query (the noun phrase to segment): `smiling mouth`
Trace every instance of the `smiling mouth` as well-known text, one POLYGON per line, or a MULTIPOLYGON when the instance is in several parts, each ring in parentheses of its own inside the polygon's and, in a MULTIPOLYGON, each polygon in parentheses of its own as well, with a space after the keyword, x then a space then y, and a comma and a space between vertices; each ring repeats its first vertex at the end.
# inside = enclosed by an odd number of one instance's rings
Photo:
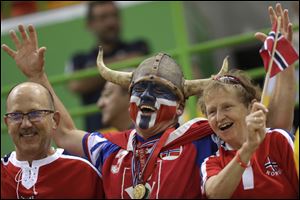
POLYGON ((29 133, 21 133, 20 136, 25 138, 29 138, 34 136, 38 134, 35 132, 31 132, 29 133))
POLYGON ((154 107, 147 105, 143 105, 139 107, 139 108, 143 114, 153 114, 151 113, 156 112, 157 109, 154 107))
POLYGON ((225 123, 217 127, 219 128, 219 129, 223 131, 230 128, 233 124, 232 122, 230 123, 225 123))

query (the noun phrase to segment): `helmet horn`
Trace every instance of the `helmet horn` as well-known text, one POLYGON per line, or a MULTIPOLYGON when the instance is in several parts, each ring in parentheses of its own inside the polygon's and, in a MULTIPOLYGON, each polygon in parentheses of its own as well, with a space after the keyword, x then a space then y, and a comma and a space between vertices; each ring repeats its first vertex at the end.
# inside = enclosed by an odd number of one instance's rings
POLYGON ((106 67, 103 61, 103 50, 101 46, 99 48, 99 51, 97 59, 97 67, 100 74, 104 79, 111 82, 119 85, 125 88, 128 88, 130 84, 133 72, 119 72, 121 71, 112 70, 106 67))
MULTIPOLYGON (((189 80, 185 80, 184 85, 184 92, 185 98, 186 98, 193 95, 201 94, 204 89, 207 85, 211 79, 212 78, 206 78, 208 79, 203 79, 189 80)), ((228 56, 224 59, 222 67, 218 74, 216 75, 218 76, 222 75, 228 72, 228 56)))
POLYGON ((228 71, 228 60, 229 56, 226 56, 223 61, 222 67, 218 74, 216 75, 219 76, 226 74, 228 71))

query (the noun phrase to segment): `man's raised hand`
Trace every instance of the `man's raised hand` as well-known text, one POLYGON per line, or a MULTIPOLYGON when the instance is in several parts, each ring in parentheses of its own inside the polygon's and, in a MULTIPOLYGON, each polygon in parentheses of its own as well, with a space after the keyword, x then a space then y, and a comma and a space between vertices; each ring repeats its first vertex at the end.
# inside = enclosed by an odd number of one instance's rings
POLYGON ((10 30, 10 36, 16 48, 15 51, 9 47, 5 44, 2 45, 2 49, 10 56, 14 59, 18 67, 26 77, 30 78, 37 78, 43 75, 44 71, 44 62, 46 47, 38 48, 38 41, 36 31, 33 25, 29 25, 28 28, 29 36, 25 29, 24 25, 19 25, 18 28, 22 39, 20 40, 14 30, 10 30))

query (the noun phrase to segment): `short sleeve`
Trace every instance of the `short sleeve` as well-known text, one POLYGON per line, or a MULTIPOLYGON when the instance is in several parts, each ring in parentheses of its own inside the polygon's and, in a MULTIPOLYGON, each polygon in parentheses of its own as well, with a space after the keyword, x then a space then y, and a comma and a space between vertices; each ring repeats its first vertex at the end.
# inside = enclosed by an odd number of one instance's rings
POLYGON ((82 141, 82 143, 85 155, 87 158, 99 171, 102 175, 102 167, 106 159, 112 154, 120 149, 120 147, 114 144, 109 141, 101 134, 97 132, 92 132, 94 133, 87 133, 84 137, 82 141))
POLYGON ((213 155, 205 159, 201 166, 201 170, 202 186, 202 191, 204 195, 204 187, 207 180, 211 177, 218 174, 222 169, 220 158, 221 157, 217 156, 213 155))

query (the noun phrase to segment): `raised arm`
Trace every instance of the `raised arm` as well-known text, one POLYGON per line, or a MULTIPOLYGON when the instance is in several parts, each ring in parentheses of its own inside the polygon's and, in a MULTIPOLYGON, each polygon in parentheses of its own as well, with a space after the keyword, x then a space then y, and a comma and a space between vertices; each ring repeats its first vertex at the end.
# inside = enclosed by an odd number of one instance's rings
POLYGON ((265 130, 266 114, 268 111, 264 105, 256 102, 254 103, 250 114, 245 119, 247 127, 246 133, 246 141, 242 145, 232 160, 216 175, 209 177, 204 186, 205 191, 207 198, 221 198, 223 199, 231 197, 241 181, 242 176, 247 166, 242 166, 240 163, 248 164, 252 156, 261 143, 265 137, 265 130))
MULTIPOLYGON (((285 129, 283 130, 291 131, 294 115, 294 110, 296 90, 295 70, 295 66, 289 66, 287 69, 279 73, 276 77, 276 82, 274 90, 271 95, 270 100, 269 107, 269 112, 267 116, 267 127, 278 128, 285 129)), ((280 31, 288 41, 292 43, 293 36, 292 23, 290 23, 287 9, 283 10, 281 4, 277 3, 276 6, 276 11, 270 6, 268 10, 270 18, 272 25, 277 19, 277 17, 281 16, 281 24, 280 31)), ((264 42, 267 36, 263 33, 255 33, 255 37, 261 41, 264 42)))
POLYGON ((28 27, 29 36, 27 33, 23 25, 18 26, 21 36, 21 41, 16 35, 15 31, 11 30, 10 32, 10 36, 16 48, 16 51, 12 50, 11 48, 4 44, 2 46, 3 50, 14 59, 18 67, 22 72, 28 79, 30 81, 38 83, 48 88, 54 97, 55 109, 60 113, 61 117, 60 123, 54 138, 55 141, 58 146, 63 148, 74 154, 81 156, 84 155, 82 145, 82 139, 85 133, 85 131, 77 130, 71 117, 66 109, 55 93, 53 87, 52 87, 44 70, 44 64, 46 47, 39 48, 38 43, 37 34, 34 27, 30 24, 28 27))

